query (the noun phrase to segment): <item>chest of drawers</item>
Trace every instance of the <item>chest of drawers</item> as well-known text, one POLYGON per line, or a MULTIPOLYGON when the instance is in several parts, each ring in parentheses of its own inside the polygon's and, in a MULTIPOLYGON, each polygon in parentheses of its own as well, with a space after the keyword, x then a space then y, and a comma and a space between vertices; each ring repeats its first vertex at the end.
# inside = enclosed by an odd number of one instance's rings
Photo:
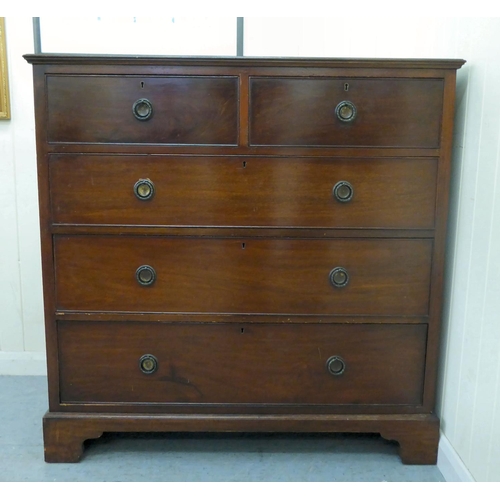
POLYGON ((45 460, 66 463, 80 459, 83 442, 107 432, 203 431, 234 432, 373 432, 398 442, 404 463, 435 463, 440 425, 434 411, 456 71, 464 60, 373 60, 121 57, 56 55, 25 56, 33 64, 50 409, 44 417, 45 460))

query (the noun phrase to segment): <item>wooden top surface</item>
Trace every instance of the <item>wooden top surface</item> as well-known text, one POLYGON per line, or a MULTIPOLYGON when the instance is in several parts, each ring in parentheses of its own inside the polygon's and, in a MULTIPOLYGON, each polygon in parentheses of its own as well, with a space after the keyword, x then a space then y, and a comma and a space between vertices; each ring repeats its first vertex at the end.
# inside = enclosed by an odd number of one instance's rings
POLYGON ((383 58, 379 59, 371 58, 307 58, 283 57, 189 57, 126 55, 69 54, 45 54, 28 54, 23 56, 30 64, 93 64, 155 65, 235 66, 288 67, 316 67, 335 68, 339 67, 360 68, 442 69, 459 69, 466 61, 462 59, 393 59, 383 58))

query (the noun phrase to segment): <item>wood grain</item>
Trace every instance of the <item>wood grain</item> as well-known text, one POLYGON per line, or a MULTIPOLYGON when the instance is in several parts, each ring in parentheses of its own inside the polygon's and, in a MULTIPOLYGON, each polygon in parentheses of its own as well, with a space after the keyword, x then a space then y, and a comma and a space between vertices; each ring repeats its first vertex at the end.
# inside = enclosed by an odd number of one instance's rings
POLYGON ((420 315, 428 313, 432 240, 409 240, 345 239, 339 240, 174 238, 150 237, 82 236, 56 236, 55 242, 57 310, 80 311, 109 311, 237 313, 327 314, 420 315), (141 286, 136 280, 135 271, 142 265, 153 266, 158 278, 151 286, 141 286), (335 267, 345 267, 350 277, 347 286, 337 289, 330 284, 329 274, 335 267))
POLYGON ((250 82, 250 144, 255 145, 361 146, 408 147, 434 148, 439 146, 444 82, 439 79, 431 79, 337 78, 267 78, 251 77, 250 82), (357 115, 353 122, 343 123, 337 118, 335 112, 336 106, 344 100, 351 101, 357 109, 357 115), (348 91, 344 91, 346 82, 350 86, 348 91))
POLYGON ((406 464, 418 464, 435 465, 437 460, 437 449, 439 438, 439 421, 434 414, 412 415, 360 415, 356 414, 344 415, 313 415, 295 414, 286 416, 270 414, 258 417, 245 415, 154 415, 99 414, 91 415, 78 413, 68 414, 51 412, 46 414, 44 420, 45 460, 49 462, 78 462, 83 452, 83 444, 86 439, 95 439, 103 432, 171 432, 188 431, 229 432, 292 432, 296 433, 319 432, 326 433, 339 432, 362 433, 378 433, 390 440, 399 440, 401 461, 406 464))
POLYGON ((54 222, 69 224, 103 224, 175 226, 289 227, 352 228, 431 229, 434 225, 437 162, 433 159, 396 158, 392 159, 308 158, 277 158, 153 156, 50 155, 50 173, 54 222), (155 189, 154 198, 142 202, 134 195, 133 186, 140 179, 150 179, 155 189), (337 202, 332 193, 333 187, 340 181, 348 181, 354 188, 354 198, 347 203, 337 202))
POLYGON ((124 78, 109 76, 48 76, 47 81, 47 95, 49 110, 47 121, 47 137, 49 142, 108 143, 121 143, 220 144, 238 144, 238 79, 234 77, 210 77, 202 78, 178 77, 156 78, 137 76, 124 78), (140 98, 147 98, 153 106, 153 116, 147 121, 136 120, 132 111, 133 104, 140 98))
POLYGON ((426 337, 426 325, 255 325, 251 324, 229 325, 160 325, 156 324, 61 322, 58 327, 61 374, 61 402, 76 402, 230 403, 234 405, 245 403, 329 404, 420 404, 422 399, 426 337), (158 371, 147 376, 139 368, 139 359, 147 353, 158 358, 158 371), (326 369, 327 360, 336 354, 345 360, 345 373, 333 377, 326 369))

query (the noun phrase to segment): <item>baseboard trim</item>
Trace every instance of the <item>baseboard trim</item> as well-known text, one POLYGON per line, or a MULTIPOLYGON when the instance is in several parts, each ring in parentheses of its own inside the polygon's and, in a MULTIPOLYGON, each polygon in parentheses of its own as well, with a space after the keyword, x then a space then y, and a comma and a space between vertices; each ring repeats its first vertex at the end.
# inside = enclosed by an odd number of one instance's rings
POLYGON ((437 466, 447 483, 448 482, 475 482, 475 480, 465 465, 460 457, 444 434, 441 433, 438 452, 437 466))
POLYGON ((46 361, 46 355, 42 352, 4 352, 0 351, 0 375, 29 376, 47 376, 46 361))

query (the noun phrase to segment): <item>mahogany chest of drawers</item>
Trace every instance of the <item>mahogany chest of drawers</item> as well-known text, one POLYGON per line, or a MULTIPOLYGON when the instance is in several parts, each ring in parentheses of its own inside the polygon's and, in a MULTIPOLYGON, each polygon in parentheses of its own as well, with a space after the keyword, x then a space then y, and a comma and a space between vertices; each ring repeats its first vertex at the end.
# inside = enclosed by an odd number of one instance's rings
POLYGON ((45 459, 50 462, 78 461, 84 440, 109 432, 145 431, 372 432, 399 442, 404 463, 435 463, 440 423, 433 412, 440 331, 444 254, 456 72, 464 60, 382 60, 124 57, 115 56, 30 55, 25 58, 33 64, 50 409, 44 418, 45 459))

